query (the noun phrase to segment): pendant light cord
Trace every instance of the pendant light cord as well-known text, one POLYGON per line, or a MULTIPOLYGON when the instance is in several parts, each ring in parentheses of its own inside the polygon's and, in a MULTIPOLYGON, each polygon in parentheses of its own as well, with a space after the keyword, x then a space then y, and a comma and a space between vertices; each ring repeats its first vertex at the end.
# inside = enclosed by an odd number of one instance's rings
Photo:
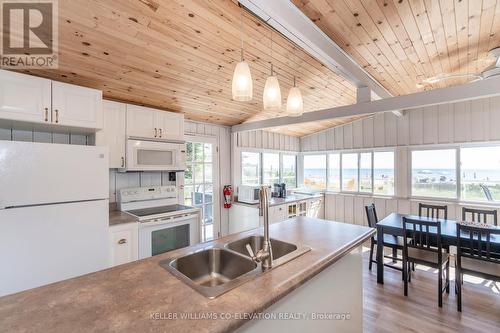
POLYGON ((274 72, 273 69, 273 32, 271 27, 271 33, 270 38, 271 44, 270 49, 271 71, 271 75, 272 77, 274 72))
POLYGON ((244 33, 243 22, 243 10, 241 6, 240 7, 240 25, 241 43, 241 61, 245 60, 244 59, 244 50, 243 52, 244 44, 243 37, 244 33))

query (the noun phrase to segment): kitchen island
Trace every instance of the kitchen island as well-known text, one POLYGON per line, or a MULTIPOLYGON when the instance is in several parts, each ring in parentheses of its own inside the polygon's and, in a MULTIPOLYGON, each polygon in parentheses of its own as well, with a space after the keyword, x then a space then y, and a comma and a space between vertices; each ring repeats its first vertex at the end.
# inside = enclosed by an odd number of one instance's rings
POLYGON ((159 263, 166 258, 180 256, 218 244, 223 244, 255 234, 262 234, 262 228, 232 235, 213 241, 173 251, 146 259, 12 295, 0 298, 0 314, 2 331, 11 332, 102 332, 109 331, 132 332, 154 331, 171 332, 230 332, 237 329, 244 333, 279 326, 291 332, 319 324, 318 331, 338 326, 344 332, 362 331, 362 301, 361 258, 360 247, 376 230, 364 227, 304 217, 298 217, 270 226, 271 238, 312 247, 310 251, 291 261, 267 272, 214 299, 208 299, 162 268, 159 263), (317 313, 317 305, 326 304, 334 307, 322 309, 323 314, 317 313), (276 320, 270 315, 274 311, 280 317, 276 320), (319 315, 327 316, 313 320, 319 315), (251 320, 257 317, 265 320, 251 320), (305 296, 301 291, 307 291, 305 296))

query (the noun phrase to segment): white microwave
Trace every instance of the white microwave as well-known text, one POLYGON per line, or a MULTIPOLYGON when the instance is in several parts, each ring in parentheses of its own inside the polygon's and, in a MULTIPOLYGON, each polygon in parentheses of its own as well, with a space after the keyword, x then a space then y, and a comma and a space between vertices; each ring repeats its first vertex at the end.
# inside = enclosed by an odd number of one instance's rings
MULTIPOLYGON (((251 204, 259 203, 259 198, 260 186, 254 186, 242 185, 238 187, 238 199, 237 197, 238 202, 246 203, 251 204)), ((268 197, 270 197, 271 191, 270 187, 268 187, 268 197)))
POLYGON ((185 143, 179 143, 141 140, 129 139, 128 138, 127 143, 126 160, 127 158, 126 169, 128 171, 184 171, 186 166, 185 160, 186 152, 185 143))

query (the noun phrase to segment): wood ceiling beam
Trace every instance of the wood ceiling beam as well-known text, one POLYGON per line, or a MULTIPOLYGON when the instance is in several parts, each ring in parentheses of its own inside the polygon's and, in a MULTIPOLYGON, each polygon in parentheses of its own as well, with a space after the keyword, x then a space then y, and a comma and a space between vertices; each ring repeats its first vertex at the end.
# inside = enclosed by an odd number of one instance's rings
POLYGON ((300 47, 312 56, 351 82, 357 87, 368 87, 377 95, 381 98, 391 97, 393 95, 379 83, 322 31, 299 9, 290 0, 238 0, 239 3, 300 47))
POLYGON ((299 117, 282 117, 259 121, 240 124, 232 126, 232 132, 238 132, 284 126, 339 118, 371 114, 381 112, 391 112, 401 110, 406 110, 434 105, 464 101, 500 95, 500 76, 488 79, 451 87, 443 88, 400 96, 393 97, 351 105, 337 107, 305 113, 299 117))

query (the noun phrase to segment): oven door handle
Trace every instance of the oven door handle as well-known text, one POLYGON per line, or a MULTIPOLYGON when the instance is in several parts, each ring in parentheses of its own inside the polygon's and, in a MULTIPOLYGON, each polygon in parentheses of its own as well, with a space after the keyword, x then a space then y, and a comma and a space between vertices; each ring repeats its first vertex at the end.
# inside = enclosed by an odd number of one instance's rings
POLYGON ((181 221, 192 219, 194 215, 199 215, 198 212, 191 212, 187 213, 181 214, 176 215, 166 218, 157 219, 153 221, 140 223, 139 226, 141 228, 155 226, 166 225, 174 223, 177 223, 181 221))

